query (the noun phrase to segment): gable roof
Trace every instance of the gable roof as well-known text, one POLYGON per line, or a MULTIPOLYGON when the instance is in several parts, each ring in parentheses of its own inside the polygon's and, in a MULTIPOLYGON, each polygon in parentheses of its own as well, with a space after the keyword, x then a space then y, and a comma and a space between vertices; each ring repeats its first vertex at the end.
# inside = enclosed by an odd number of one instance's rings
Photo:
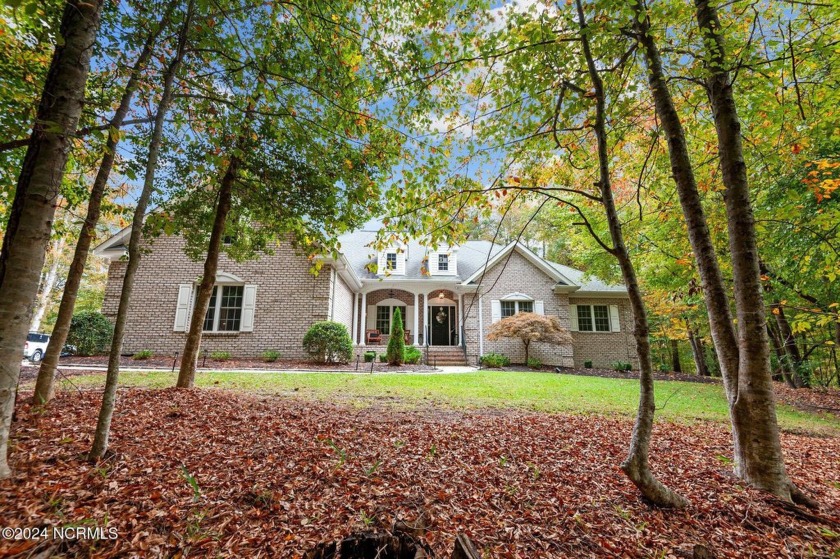
POLYGON ((559 284, 571 286, 577 285, 569 279, 556 267, 546 260, 538 256, 526 246, 518 241, 514 241, 509 244, 499 251, 488 260, 485 265, 481 267, 463 281, 463 284, 470 284, 476 281, 485 273, 504 260, 514 251, 515 251, 524 257, 535 266, 559 284))

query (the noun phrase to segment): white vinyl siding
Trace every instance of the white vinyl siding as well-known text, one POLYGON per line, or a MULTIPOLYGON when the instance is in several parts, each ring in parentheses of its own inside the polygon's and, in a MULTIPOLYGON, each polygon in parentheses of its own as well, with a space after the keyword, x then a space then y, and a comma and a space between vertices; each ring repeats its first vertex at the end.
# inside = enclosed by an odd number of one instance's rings
POLYGON ((379 253, 377 264, 377 275, 405 275, 406 271, 406 253, 404 248, 391 248, 379 253))
POLYGON ((457 275, 457 252, 449 249, 441 249, 428 252, 428 271, 431 276, 450 276, 457 275))

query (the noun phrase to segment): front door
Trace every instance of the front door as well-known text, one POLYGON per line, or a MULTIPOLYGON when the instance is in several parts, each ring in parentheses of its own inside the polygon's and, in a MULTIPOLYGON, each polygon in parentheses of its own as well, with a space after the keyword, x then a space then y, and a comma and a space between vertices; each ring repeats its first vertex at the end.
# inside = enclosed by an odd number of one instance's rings
POLYGON ((450 306, 430 306, 430 313, 431 335, 431 345, 441 345, 446 346, 451 345, 451 337, 454 321, 454 307, 450 306))

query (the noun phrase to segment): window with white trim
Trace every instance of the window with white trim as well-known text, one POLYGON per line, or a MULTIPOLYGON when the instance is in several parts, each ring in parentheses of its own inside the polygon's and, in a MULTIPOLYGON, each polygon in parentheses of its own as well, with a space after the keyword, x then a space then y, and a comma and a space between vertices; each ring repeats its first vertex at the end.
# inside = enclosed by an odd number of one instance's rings
POLYGON ((526 312, 530 313, 533 312, 533 301, 513 301, 501 300, 501 318, 511 317, 520 312, 526 312))
POLYGON ((611 332, 610 311, 608 305, 577 305, 577 316, 578 330, 586 332, 611 332))
POLYGON ((397 262, 398 260, 396 252, 388 252, 385 256, 386 271, 393 271, 397 269, 397 262))
POLYGON ((449 254, 438 254, 438 271, 449 271, 449 254))
POLYGON ((223 332, 240 331, 244 299, 244 285, 215 285, 213 289, 202 329, 206 332, 223 332))
POLYGON ((382 335, 389 335, 392 327, 394 313, 396 309, 400 309, 403 325, 405 328, 406 316, 406 306, 396 305, 378 305, 376 308, 376 328, 382 335))

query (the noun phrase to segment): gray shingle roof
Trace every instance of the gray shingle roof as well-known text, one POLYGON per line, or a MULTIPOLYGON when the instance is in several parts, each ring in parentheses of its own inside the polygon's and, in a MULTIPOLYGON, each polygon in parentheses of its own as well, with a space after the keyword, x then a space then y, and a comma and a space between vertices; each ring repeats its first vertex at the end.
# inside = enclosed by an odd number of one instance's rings
MULTIPOLYGON (((377 224, 371 223, 367 227, 340 237, 341 251, 360 280, 379 279, 377 275, 370 272, 368 266, 377 262, 377 253, 369 246, 375 239, 378 231, 377 224)), ((468 241, 460 245, 457 255, 457 279, 463 281, 479 271, 488 261, 505 248, 505 246, 486 241, 468 241)), ((609 285, 593 277, 587 277, 585 272, 556 263, 547 261, 549 265, 574 283, 581 286, 581 291, 597 291, 623 293, 627 289, 622 285, 609 285)), ((427 251, 427 247, 415 239, 408 243, 406 258, 406 276, 397 276, 401 279, 433 282, 453 276, 433 276, 423 275, 420 270, 422 261, 427 251)))

